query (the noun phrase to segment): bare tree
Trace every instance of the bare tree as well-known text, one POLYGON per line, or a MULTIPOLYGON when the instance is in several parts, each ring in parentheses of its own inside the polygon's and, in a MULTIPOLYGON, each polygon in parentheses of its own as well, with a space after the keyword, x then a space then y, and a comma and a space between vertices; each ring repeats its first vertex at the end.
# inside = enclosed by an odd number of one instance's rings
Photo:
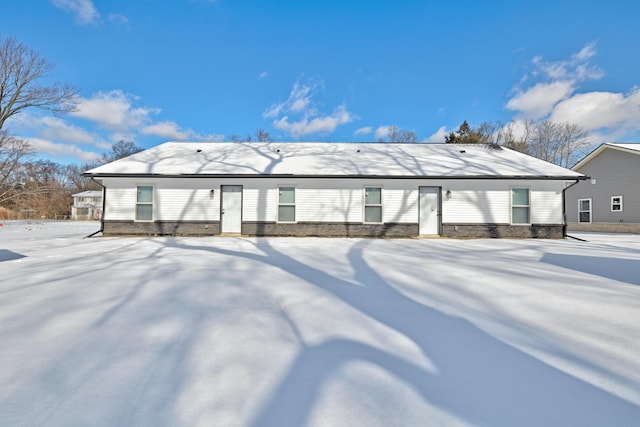
POLYGON ((254 140, 258 142, 273 142, 269 132, 262 128, 257 128, 253 136, 248 133, 244 138, 237 134, 233 134, 229 135, 229 141, 234 142, 250 142, 254 140))
POLYGON ((26 140, 11 136, 4 131, 0 131, 0 204, 15 198, 22 190, 20 172, 21 167, 23 162, 27 160, 34 152, 33 148, 26 140))
POLYGON ((113 144, 111 151, 107 153, 103 153, 100 160, 101 163, 108 163, 131 155, 139 152, 144 149, 132 141, 121 140, 113 144))
POLYGON ((410 143, 417 142, 418 138, 415 132, 401 129, 395 126, 389 126, 387 134, 385 138, 380 138, 378 142, 410 143))
POLYGON ((255 135, 256 141, 261 142, 273 142, 273 140, 271 137, 269 132, 262 128, 257 128, 255 132, 255 135))
POLYGON ((4 38, 0 35, 0 204, 15 203, 21 194, 30 194, 38 189, 29 189, 24 180, 25 162, 35 151, 28 141, 8 134, 3 128, 9 119, 27 109, 33 108, 45 110, 55 113, 65 113, 71 111, 74 107, 73 101, 77 92, 71 85, 58 83, 44 84, 39 83, 53 70, 53 65, 49 62, 36 51, 20 43, 12 38, 4 38))
POLYGON ((55 83, 47 85, 42 85, 38 82, 48 75, 53 69, 53 65, 44 58, 36 51, 20 43, 13 38, 4 38, 0 37, 0 131, 8 119, 28 108, 35 108, 47 110, 56 113, 65 113, 71 111, 74 107, 73 101, 77 91, 73 86, 67 84, 55 83))
POLYGON ((101 190, 102 187, 90 178, 83 176, 84 172, 94 168, 100 166, 100 162, 91 162, 93 163, 73 164, 65 165, 64 171, 68 184, 70 194, 72 194, 92 190, 101 190))
POLYGON ((560 123, 544 120, 537 122, 529 120, 522 122, 511 121, 504 126, 500 121, 494 122, 485 122, 473 129, 465 120, 456 132, 452 132, 444 138, 446 143, 484 143, 496 146, 500 145, 564 167, 570 167, 581 157, 590 146, 587 134, 581 126, 573 123, 560 123))
POLYGON ((565 167, 570 167, 590 145, 587 139, 587 135, 582 127, 576 124, 568 123, 558 123, 545 120, 535 124, 534 131, 529 146, 529 153, 535 157, 565 167))
POLYGON ((535 128, 535 123, 531 120, 527 120, 523 122, 516 122, 512 121, 503 126, 498 132, 496 143, 497 143, 506 147, 526 154, 530 154, 529 147, 535 128))
POLYGON ((558 155, 558 160, 557 164, 566 168, 573 166, 585 153, 589 149, 591 144, 584 129, 580 125, 569 123, 562 123, 560 126, 559 136, 560 134, 560 145, 558 155))

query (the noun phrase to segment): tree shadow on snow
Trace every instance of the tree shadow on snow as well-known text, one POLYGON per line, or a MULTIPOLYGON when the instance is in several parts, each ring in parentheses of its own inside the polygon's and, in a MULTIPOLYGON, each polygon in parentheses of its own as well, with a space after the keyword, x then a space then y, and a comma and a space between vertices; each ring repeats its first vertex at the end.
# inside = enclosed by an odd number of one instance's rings
POLYGON ((298 354, 280 383, 261 406, 250 425, 254 427, 279 426, 302 426, 307 424, 325 382, 347 364, 356 361, 365 361, 386 371, 418 393, 424 401, 458 418, 475 425, 514 426, 564 425, 569 426, 634 425, 640 417, 640 407, 545 363, 493 337, 463 318, 455 317, 420 303, 404 295, 388 284, 365 260, 363 254, 367 241, 362 241, 351 248, 348 257, 355 274, 355 282, 346 281, 290 257, 273 248, 267 239, 259 239, 257 245, 263 254, 250 253, 204 246, 190 246, 175 242, 176 246, 255 260, 281 269, 331 294, 361 313, 409 338, 434 365, 435 373, 387 351, 358 341, 342 338, 331 339, 314 345, 302 344, 298 354))
POLYGON ((27 256, 5 249, 0 249, 0 262, 6 261, 10 261, 20 259, 25 257, 27 256))
POLYGON ((549 264, 606 278, 636 285, 640 285, 640 260, 634 259, 603 257, 563 254, 546 253, 542 258, 541 261, 549 264))

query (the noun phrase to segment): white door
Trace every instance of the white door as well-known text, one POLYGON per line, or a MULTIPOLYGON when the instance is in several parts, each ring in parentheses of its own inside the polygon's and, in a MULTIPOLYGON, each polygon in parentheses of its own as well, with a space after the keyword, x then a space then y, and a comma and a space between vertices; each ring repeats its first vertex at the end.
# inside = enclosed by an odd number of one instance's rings
POLYGON ((230 185, 222 186, 221 209, 221 233, 241 233, 242 213, 242 186, 230 185))
POLYGON ((440 191, 439 187, 419 187, 419 235, 439 235, 440 225, 439 195, 440 191))

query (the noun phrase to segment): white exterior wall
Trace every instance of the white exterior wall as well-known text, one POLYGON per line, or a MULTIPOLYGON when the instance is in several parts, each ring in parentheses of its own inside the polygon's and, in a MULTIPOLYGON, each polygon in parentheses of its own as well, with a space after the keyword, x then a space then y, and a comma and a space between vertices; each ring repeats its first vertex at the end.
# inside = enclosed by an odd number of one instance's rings
POLYGON ((420 186, 442 187, 442 223, 482 224, 487 223, 509 224, 511 214, 511 188, 531 188, 531 222, 537 224, 562 224, 562 192, 564 181, 463 180, 382 179, 378 180, 352 179, 322 179, 236 178, 232 179, 192 178, 145 178, 141 179, 105 178, 106 194, 105 220, 131 220, 135 219, 136 185, 153 185, 155 189, 154 196, 154 220, 173 221, 216 221, 220 219, 220 185, 243 185, 242 221, 277 221, 278 186, 292 186, 296 188, 296 222, 363 222, 364 187, 381 187, 383 202, 383 222, 404 223, 418 223, 418 199, 420 186), (213 199, 210 198, 210 189, 214 189, 213 199), (451 191, 451 198, 446 197, 447 191, 451 191))
POLYGON ((296 222, 362 222, 364 215, 363 203, 365 187, 381 187, 383 202, 383 222, 417 222, 418 212, 418 189, 415 182, 392 180, 371 181, 359 179, 309 180, 260 179, 238 180, 237 183, 244 186, 243 197, 243 221, 265 221, 272 222, 277 221, 278 187, 285 186, 295 187, 296 207, 296 222), (406 188, 409 184, 413 188, 406 188))
POLYGON ((138 179, 109 178, 102 180, 106 188, 105 213, 104 220, 131 220, 135 218, 135 210, 137 194, 136 186, 149 185, 154 186, 153 215, 153 220, 169 221, 176 220, 192 221, 205 220, 218 220, 220 215, 220 192, 219 187, 214 186, 211 180, 184 178, 176 179, 164 179, 148 178, 138 179), (210 198, 210 189, 214 189, 213 199, 210 198))
POLYGON ((530 219, 532 224, 563 224, 563 196, 562 191, 565 185, 565 181, 553 181, 531 180, 526 181, 496 180, 449 180, 441 182, 443 195, 442 202, 442 223, 490 223, 505 224, 511 222, 511 188, 530 188, 530 219), (447 191, 452 191, 449 199, 445 196, 447 191))

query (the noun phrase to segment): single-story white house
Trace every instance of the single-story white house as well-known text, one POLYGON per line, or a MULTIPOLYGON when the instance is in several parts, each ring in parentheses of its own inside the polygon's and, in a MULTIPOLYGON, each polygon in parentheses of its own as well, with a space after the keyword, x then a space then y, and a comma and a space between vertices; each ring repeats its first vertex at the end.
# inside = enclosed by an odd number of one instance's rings
POLYGON ((529 237, 562 238, 565 232, 564 189, 587 176, 503 147, 479 144, 309 143, 264 143, 168 142, 85 172, 104 187, 103 234, 181 235, 316 236, 403 237, 434 236, 459 237, 529 237))
POLYGON ((102 211, 102 191, 94 191, 90 190, 77 193, 72 195, 73 201, 71 219, 76 220, 99 219, 102 211))

